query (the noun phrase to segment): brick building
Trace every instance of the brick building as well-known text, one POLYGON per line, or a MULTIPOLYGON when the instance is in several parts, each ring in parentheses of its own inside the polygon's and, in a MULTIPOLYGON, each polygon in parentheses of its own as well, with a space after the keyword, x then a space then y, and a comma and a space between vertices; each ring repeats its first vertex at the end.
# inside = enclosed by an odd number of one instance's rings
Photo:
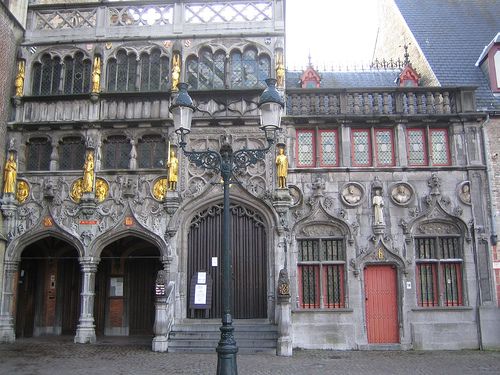
POLYGON ((489 257, 494 229, 489 211, 488 167, 482 130, 489 113, 476 110, 475 88, 459 82, 441 87, 435 80, 422 83, 425 72, 417 63, 361 72, 319 72, 311 64, 305 71, 283 74, 285 50, 285 0, 249 0, 204 2, 182 1, 80 2, 72 5, 33 0, 28 7, 26 32, 14 65, 24 64, 26 72, 22 95, 15 95, 8 127, 6 155, 15 159, 18 169, 15 192, 4 191, 1 207, 7 241, 0 315, 0 338, 7 343, 24 336, 71 334, 77 343, 93 343, 99 336, 153 334, 154 282, 158 269, 166 270, 169 350, 199 350, 215 348, 221 303, 220 286, 222 194, 219 175, 193 165, 179 149, 169 108, 178 95, 178 81, 187 82, 196 108, 188 144, 193 150, 218 149, 229 139, 234 149, 263 147, 267 142, 259 128, 258 103, 266 78, 276 78, 286 104, 280 140, 262 160, 237 172, 231 189, 234 307, 239 346, 277 349, 279 354, 290 355, 293 348, 357 349, 384 348, 397 349, 456 349, 495 345, 484 333, 499 327, 487 309, 496 303, 489 257), (193 308, 194 288, 202 272, 211 298, 205 311, 193 308), (285 188, 278 185, 276 161, 282 147, 289 161, 285 188), (179 171, 174 190, 167 190, 167 154, 178 159, 179 171), (196 333, 198 341, 181 340, 196 333))

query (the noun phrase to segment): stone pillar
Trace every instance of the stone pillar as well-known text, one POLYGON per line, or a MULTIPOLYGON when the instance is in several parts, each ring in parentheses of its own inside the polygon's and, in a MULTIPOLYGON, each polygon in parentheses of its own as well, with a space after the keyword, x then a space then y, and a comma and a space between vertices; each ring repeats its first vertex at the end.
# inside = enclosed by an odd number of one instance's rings
POLYGON ((3 291, 1 296, 0 317, 0 342, 7 343, 11 343, 15 341, 14 318, 13 314, 14 308, 14 300, 16 291, 18 267, 19 267, 19 261, 7 261, 3 262, 5 266, 4 270, 3 291))
POLYGON ((278 337, 276 354, 279 356, 292 356, 293 352, 291 333, 291 309, 288 273, 286 269, 281 269, 280 272, 277 291, 278 293, 277 304, 278 312, 277 316, 278 330, 278 337))
POLYGON ((89 257, 80 257, 80 263, 82 270, 82 281, 81 304, 81 313, 74 342, 77 343, 95 343, 96 339, 93 313, 94 307, 95 285, 95 277, 99 260, 99 258, 89 257))
POLYGON ((152 347, 152 351, 159 352, 166 352, 168 349, 168 335, 170 328, 170 322, 168 314, 167 291, 168 276, 167 271, 163 270, 158 271, 155 287, 155 319, 153 329, 155 337, 153 338, 152 347))

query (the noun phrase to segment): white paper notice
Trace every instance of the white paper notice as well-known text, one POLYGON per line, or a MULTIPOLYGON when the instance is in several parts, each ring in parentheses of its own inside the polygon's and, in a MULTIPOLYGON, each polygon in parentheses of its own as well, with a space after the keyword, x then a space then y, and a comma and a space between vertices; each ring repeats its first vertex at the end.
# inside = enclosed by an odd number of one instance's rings
POLYGON ((206 272, 198 272, 198 275, 197 284, 206 284, 206 272))
POLYGON ((212 267, 217 267, 218 265, 218 258, 216 257, 212 257, 211 259, 212 267))
POLYGON ((202 305, 206 304, 207 285, 202 285, 196 284, 195 289, 194 304, 197 305, 202 305))

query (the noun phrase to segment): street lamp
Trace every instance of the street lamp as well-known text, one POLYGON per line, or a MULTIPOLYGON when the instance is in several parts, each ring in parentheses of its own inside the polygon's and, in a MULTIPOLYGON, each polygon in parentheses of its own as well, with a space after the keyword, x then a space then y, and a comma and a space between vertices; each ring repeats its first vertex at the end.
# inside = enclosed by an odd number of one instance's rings
POLYGON ((179 138, 179 144, 188 160, 197 166, 220 173, 223 181, 223 215, 222 266, 223 270, 222 279, 222 305, 223 311, 222 316, 221 337, 216 350, 218 354, 217 375, 237 375, 236 354, 238 350, 233 333, 231 310, 231 282, 232 260, 230 248, 230 209, 229 186, 233 181, 235 172, 263 160, 277 138, 277 131, 281 130, 281 118, 284 102, 276 88, 276 79, 266 79, 267 87, 260 97, 258 104, 261 122, 260 129, 264 131, 267 142, 267 147, 260 149, 242 149, 234 152, 227 138, 222 144, 219 151, 215 151, 208 149, 204 151, 190 151, 186 150, 187 142, 186 136, 191 132, 192 115, 195 109, 193 102, 187 91, 187 83, 179 83, 179 93, 170 108, 173 118, 175 132, 179 138))

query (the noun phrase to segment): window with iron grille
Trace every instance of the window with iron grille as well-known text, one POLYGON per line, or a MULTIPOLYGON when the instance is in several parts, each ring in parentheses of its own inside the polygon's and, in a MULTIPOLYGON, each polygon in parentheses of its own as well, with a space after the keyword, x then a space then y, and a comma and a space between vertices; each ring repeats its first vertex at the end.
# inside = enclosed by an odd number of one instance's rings
POLYGON ((139 140, 138 145, 138 154, 139 168, 162 168, 166 166, 164 160, 166 157, 166 148, 164 139, 158 135, 146 135, 139 140))
POLYGON ((74 57, 68 56, 64 58, 64 94, 73 94, 86 93, 90 92, 91 70, 91 60, 84 57, 83 53, 77 52, 74 57))
POLYGON ((352 166, 356 167, 369 166, 379 166, 377 167, 391 166, 395 165, 393 130, 388 128, 373 128, 369 129, 351 129, 351 156, 352 166))
POLYGON ((46 171, 50 169, 50 159, 52 151, 52 147, 51 144, 47 138, 31 138, 27 144, 26 151, 26 169, 30 171, 46 171))
POLYGON ((60 94, 60 87, 62 72, 62 66, 61 59, 56 56, 52 57, 48 54, 45 54, 41 57, 40 62, 36 62, 33 66, 32 83, 32 95, 51 95, 60 94))
POLYGON ((80 137, 65 137, 59 146, 59 169, 64 170, 78 170, 83 168, 85 156, 85 145, 83 139, 80 137))
POLYGON ((129 159, 132 146, 128 138, 124 136, 109 136, 103 143, 103 169, 129 169, 129 159))
POLYGON ((214 54, 209 50, 202 49, 198 57, 194 56, 189 57, 186 64, 187 70, 187 81, 192 89, 206 90, 213 89, 223 89, 225 86, 225 66, 226 60, 224 51, 219 51, 214 54))
POLYGON ((167 56, 162 56, 160 50, 154 49, 151 54, 143 53, 140 58, 140 91, 164 91, 168 90, 169 68, 169 60, 167 56))
POLYGON ((328 308, 332 309, 345 307, 345 252, 343 239, 302 239, 298 241, 298 269, 299 291, 299 303, 300 307, 305 309, 328 308))
POLYGON ((334 167, 339 165, 339 160, 338 133, 337 129, 296 129, 296 157, 297 167, 301 168, 312 167, 334 167))
POLYGON ((270 77, 270 71, 271 65, 269 56, 263 54, 263 55, 258 56, 256 50, 252 49, 247 49, 242 53, 238 51, 233 51, 231 54, 230 66, 231 74, 231 88, 235 89, 242 88, 257 88, 264 87, 264 80, 270 77))
POLYGON ((459 306, 463 305, 462 288, 462 272, 463 262, 460 237, 456 236, 439 236, 437 237, 421 237, 415 238, 416 265, 417 281, 418 305, 423 307, 446 306, 459 306))
POLYGON ((137 91, 137 59, 134 53, 127 54, 123 49, 117 52, 116 58, 112 58, 108 60, 107 75, 107 90, 110 92, 116 92, 137 91))
POLYGON ((451 164, 451 160, 447 129, 437 128, 407 128, 407 144, 408 164, 411 166, 425 166, 429 165, 438 166, 446 166, 451 164))

